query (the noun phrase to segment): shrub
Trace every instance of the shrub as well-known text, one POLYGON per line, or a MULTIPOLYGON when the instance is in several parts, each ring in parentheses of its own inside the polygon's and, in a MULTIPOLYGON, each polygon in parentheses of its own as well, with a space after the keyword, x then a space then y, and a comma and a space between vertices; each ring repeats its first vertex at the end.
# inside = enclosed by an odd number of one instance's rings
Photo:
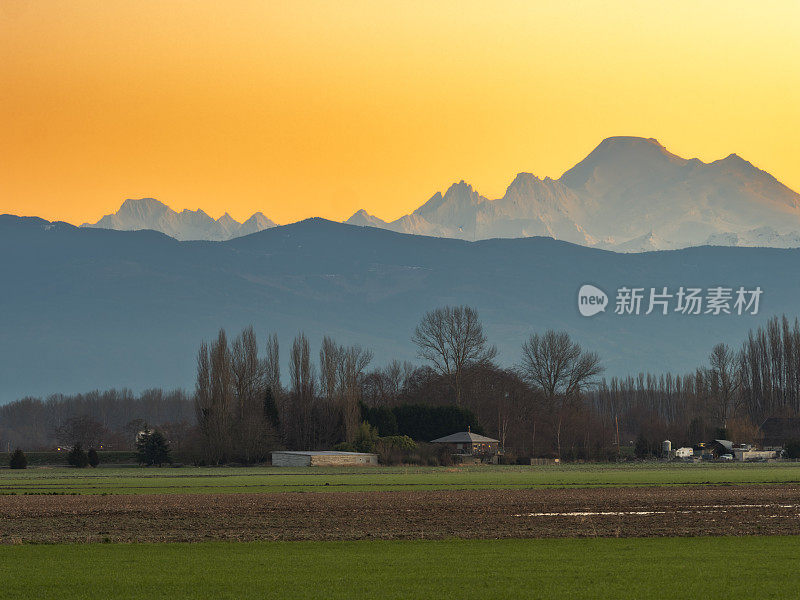
MULTIPOLYGON (((514 465, 519 464, 517 458, 516 454, 510 451, 507 452, 498 456, 498 463, 502 465, 514 465)), ((487 457, 491 460, 492 456, 490 453, 487 457)), ((525 464, 524 462, 521 464, 525 464)))
POLYGON ((415 450, 417 446, 416 442, 408 436, 401 435, 382 437, 380 440, 389 446, 400 450, 409 452, 415 450))
POLYGON ((375 452, 379 438, 377 430, 365 421, 361 423, 355 437, 353 444, 358 452, 372 453, 375 452))
POLYGON ((84 468, 88 466, 89 462, 88 456, 83 450, 80 443, 76 443, 67 455, 67 461, 69 465, 78 468, 84 468))
MULTIPOLYGON (((431 445, 426 443, 417 443, 417 448, 409 454, 406 460, 408 464, 422 465, 426 465, 428 457, 432 455, 431 445)), ((437 460, 437 465, 438 463, 438 457, 437 460)))
POLYGON ((636 440, 635 444, 634 451, 636 458, 642 459, 647 458, 651 456, 651 443, 640 433, 636 440))
POLYGON ((340 452, 357 452, 356 448, 353 443, 347 442, 342 442, 333 446, 333 450, 340 452))
POLYGON ((786 458, 793 459, 800 458, 800 440, 791 440, 786 443, 784 449, 786 458))
POLYGON ((88 463, 91 467, 95 468, 99 465, 100 461, 98 453, 95 448, 90 448, 87 454, 88 463))
POLYGON ((418 445, 408 436, 388 436, 386 437, 381 437, 377 445, 377 449, 380 463, 388 465, 396 465, 413 461, 412 454, 418 445))
POLYGON ((26 456, 20 448, 16 448, 12 455, 11 454, 9 465, 11 469, 26 469, 28 464, 26 456))
POLYGON ((379 444, 378 451, 378 459, 380 464, 390 466, 401 465, 408 462, 403 452, 396 448, 379 444))
POLYGON ((438 448, 438 454, 439 464, 442 466, 451 466, 454 464, 454 460, 451 448, 443 445, 438 448))

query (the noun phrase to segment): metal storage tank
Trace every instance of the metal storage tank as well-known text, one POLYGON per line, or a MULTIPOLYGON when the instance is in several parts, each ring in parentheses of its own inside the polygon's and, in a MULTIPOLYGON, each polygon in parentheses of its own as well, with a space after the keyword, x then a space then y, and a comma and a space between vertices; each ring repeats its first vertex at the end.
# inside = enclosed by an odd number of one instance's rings
POLYGON ((671 452, 671 442, 670 440, 666 440, 662 442, 662 452, 667 454, 671 452))

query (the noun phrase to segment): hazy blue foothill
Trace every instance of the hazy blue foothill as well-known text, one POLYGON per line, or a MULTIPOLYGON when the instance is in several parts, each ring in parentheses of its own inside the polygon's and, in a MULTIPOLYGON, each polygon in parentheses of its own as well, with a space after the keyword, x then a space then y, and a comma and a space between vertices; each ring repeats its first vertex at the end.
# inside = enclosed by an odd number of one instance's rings
POLYGON ((619 254, 540 237, 469 241, 416 236, 313 219, 223 242, 181 242, 152 230, 131 232, 87 228, 5 215, 0 218, 0 401, 6 402, 23 396, 127 386, 137 391, 150 386, 193 388, 195 353, 200 340, 212 338, 221 325, 233 331, 252 323, 262 338, 269 330, 279 333, 285 363, 287 347, 298 330, 304 330, 315 344, 327 332, 343 343, 359 343, 374 350, 376 365, 394 358, 415 360, 410 336, 423 312, 442 304, 468 304, 477 308, 503 365, 516 364, 523 339, 533 330, 565 329, 587 347, 599 351, 610 374, 694 370, 719 340, 739 345, 750 329, 777 313, 798 314, 800 250, 757 248, 699 247, 673 251, 619 254), (759 316, 614 316, 613 293, 622 286, 760 286, 764 290, 759 316), (579 316, 576 291, 586 282, 608 292, 610 309, 590 318, 579 316))

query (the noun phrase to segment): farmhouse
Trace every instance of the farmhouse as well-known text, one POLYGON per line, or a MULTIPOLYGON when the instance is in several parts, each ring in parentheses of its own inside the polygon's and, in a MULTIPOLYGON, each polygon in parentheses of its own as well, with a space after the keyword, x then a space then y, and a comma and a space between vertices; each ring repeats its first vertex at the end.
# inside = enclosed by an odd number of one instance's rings
POLYGON ((272 456, 272 465, 290 467, 313 466, 355 466, 378 465, 378 454, 353 452, 325 451, 273 451, 272 456))
POLYGON ((432 440, 431 443, 442 444, 451 448, 454 454, 463 455, 487 455, 496 457, 499 451, 499 440, 472 433, 470 428, 468 431, 455 433, 444 437, 432 440))

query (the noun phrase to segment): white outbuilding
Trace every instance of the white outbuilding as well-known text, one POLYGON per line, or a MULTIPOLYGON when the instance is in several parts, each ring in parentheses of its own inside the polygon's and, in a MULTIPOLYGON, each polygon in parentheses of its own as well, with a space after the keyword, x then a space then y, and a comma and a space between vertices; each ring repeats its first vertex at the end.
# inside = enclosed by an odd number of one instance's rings
POLYGON ((273 451, 272 456, 272 466, 292 467, 313 466, 366 466, 379 464, 377 454, 370 453, 327 451, 273 451))

